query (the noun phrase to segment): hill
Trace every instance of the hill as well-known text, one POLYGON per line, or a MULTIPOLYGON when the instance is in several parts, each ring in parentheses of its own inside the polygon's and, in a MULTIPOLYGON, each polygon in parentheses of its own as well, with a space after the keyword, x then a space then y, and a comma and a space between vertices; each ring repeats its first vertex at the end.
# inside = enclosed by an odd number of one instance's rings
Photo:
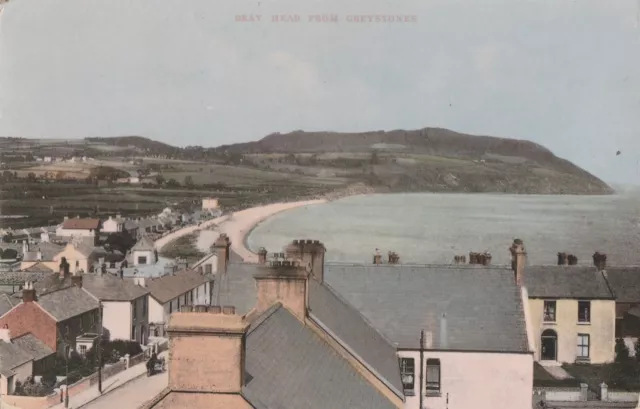
POLYGON ((299 166, 343 167, 364 169, 361 179, 380 188, 384 188, 390 191, 454 191, 547 194, 609 194, 614 191, 601 180, 565 159, 557 157, 548 149, 531 141, 464 134, 441 128, 425 128, 418 130, 377 131, 360 133, 310 132, 296 131, 284 134, 276 133, 268 135, 259 141, 221 146, 218 150, 257 158, 278 155, 287 155, 285 160, 299 166), (292 159, 290 155, 301 157, 292 159))

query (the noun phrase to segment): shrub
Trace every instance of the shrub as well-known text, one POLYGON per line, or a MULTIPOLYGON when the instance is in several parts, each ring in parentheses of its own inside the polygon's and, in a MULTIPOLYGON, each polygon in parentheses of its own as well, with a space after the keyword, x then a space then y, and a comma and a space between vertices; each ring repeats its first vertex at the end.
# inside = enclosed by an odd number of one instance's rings
POLYGON ((41 379, 42 384, 46 386, 51 388, 56 384, 57 380, 56 375, 52 372, 48 372, 44 374, 43 375, 41 379))
POLYGON ((615 362, 620 363, 629 361, 630 356, 630 352, 623 339, 617 338, 615 342, 615 362))

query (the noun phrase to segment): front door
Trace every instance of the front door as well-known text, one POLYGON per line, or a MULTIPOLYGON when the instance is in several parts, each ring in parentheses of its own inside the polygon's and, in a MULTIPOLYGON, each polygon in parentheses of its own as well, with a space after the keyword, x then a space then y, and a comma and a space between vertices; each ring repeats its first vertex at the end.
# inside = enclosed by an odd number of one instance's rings
POLYGON ((554 331, 547 330, 542 334, 541 341, 541 360, 550 360, 554 361, 557 360, 557 336, 554 331))

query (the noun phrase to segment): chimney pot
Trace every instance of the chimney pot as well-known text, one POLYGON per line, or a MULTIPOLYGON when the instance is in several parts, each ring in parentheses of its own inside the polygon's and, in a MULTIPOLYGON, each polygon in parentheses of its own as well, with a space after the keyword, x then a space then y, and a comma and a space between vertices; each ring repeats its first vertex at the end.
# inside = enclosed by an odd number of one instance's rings
POLYGON ((235 306, 223 306, 222 309, 222 313, 225 315, 235 315, 235 306))
POLYGON ((209 307, 209 313, 216 314, 221 314, 222 312, 222 307, 220 306, 216 306, 214 305, 209 307))

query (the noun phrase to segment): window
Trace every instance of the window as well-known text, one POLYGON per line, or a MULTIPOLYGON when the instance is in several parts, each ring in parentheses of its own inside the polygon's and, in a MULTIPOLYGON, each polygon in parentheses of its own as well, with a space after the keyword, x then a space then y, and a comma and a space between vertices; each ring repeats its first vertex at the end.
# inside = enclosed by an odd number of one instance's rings
POLYGON ((544 321, 547 322, 555 322, 556 320, 556 301, 544 301, 544 321))
POLYGON ((147 316, 147 299, 145 296, 143 299, 143 317, 147 316))
POLYGON ((210 264, 205 264, 205 274, 211 274, 212 272, 212 265, 210 264))
POLYGON ((136 340, 136 327, 134 326, 132 326, 132 338, 130 339, 135 340, 136 340))
POLYGON ((87 349, 86 345, 80 345, 79 348, 79 352, 81 356, 85 356, 86 355, 87 349))
POLYGON ((440 366, 440 359, 427 359, 426 384, 426 391, 427 395, 438 395, 440 392, 440 380, 441 375, 440 366))
POLYGON ((590 321, 590 301, 578 301, 578 322, 583 323, 589 323, 590 321))
POLYGON ((116 263, 112 261, 110 263, 110 268, 116 268, 116 263))
POLYGON ((576 355, 578 359, 589 359, 589 352, 590 336, 587 334, 578 334, 577 339, 577 355, 576 355))
POLYGON ((137 303, 135 300, 132 302, 133 308, 133 314, 134 320, 137 316, 137 303))
POLYGON ((400 358, 400 362, 401 378, 403 384, 404 394, 409 396, 413 396, 414 394, 415 369, 414 358, 400 358))
POLYGON ((169 313, 171 314, 173 310, 172 305, 173 307, 173 304, 171 300, 169 303, 169 313))
POLYGON ((138 264, 147 264, 147 257, 145 256, 139 256, 138 259, 138 264))

